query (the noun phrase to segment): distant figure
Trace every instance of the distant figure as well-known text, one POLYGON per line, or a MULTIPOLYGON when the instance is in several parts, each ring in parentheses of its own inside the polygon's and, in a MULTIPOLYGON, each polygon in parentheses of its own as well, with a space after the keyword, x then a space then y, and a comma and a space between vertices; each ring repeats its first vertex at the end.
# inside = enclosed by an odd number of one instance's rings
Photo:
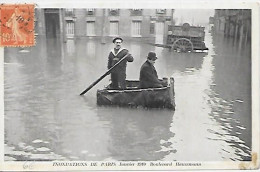
POLYGON ((156 53, 154 52, 149 52, 148 55, 146 62, 142 65, 140 72, 140 88, 159 88, 164 86, 162 85, 166 84, 164 82, 159 80, 158 77, 157 72, 154 66, 155 62, 157 58, 156 53))
MULTIPOLYGON (((133 62, 134 59, 131 54, 129 54, 126 59, 115 68, 112 70, 111 75, 111 80, 112 82, 109 87, 113 89, 125 89, 126 87, 126 80, 125 82, 126 76, 126 70, 127 62, 133 62)), ((117 37, 113 39, 113 44, 114 42, 115 46, 111 51, 109 54, 108 61, 108 69, 109 69, 117 63, 121 59, 126 55, 127 55, 129 51, 126 49, 121 47, 123 40, 122 38, 118 37, 117 37)))

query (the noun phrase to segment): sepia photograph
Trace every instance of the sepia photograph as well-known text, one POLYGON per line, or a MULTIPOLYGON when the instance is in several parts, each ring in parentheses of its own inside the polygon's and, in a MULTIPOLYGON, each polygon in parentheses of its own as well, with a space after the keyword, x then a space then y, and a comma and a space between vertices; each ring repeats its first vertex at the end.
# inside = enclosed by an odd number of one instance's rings
MULTIPOLYGON (((140 5, 135 8, 116 8, 84 6, 48 7, 29 3, 27 4, 3 4, 0 10, 1 26, 1 46, 3 46, 3 118, 4 122, 3 141, 4 163, 21 163, 20 167, 23 171, 36 169, 37 163, 46 162, 52 167, 65 169, 74 167, 86 169, 128 169, 133 170, 142 169, 170 170, 179 169, 203 169, 203 163, 213 162, 224 163, 233 163, 240 162, 239 166, 228 166, 223 169, 259 169, 259 153, 253 151, 254 144, 253 105, 253 93, 253 72, 252 68, 254 48, 259 53, 259 48, 253 47, 253 8, 246 7, 238 8, 192 8, 159 7, 149 8, 140 5)), ((217 169, 222 167, 211 167, 217 169)))

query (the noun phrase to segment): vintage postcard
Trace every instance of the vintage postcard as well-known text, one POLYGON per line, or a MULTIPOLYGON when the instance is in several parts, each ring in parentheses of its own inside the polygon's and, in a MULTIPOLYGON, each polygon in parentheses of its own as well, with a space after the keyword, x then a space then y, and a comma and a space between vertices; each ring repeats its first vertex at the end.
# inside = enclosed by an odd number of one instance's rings
POLYGON ((101 170, 145 170, 153 171, 168 170, 228 170, 259 169, 259 15, 259 1, 233 1, 222 3, 207 1, 182 2, 178 1, 140 1, 136 2, 104 1, 48 1, 42 2, 33 0, 28 2, 6 1, 0 5, 0 123, 0 171, 62 171, 82 170, 86 171, 101 170))

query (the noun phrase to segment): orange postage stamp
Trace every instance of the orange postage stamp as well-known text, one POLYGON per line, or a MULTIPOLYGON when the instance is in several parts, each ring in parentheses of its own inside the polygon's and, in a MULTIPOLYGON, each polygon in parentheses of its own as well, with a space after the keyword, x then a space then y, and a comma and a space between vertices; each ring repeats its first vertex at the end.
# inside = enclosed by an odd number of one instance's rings
POLYGON ((12 46, 14 47, 19 46, 23 47, 24 46, 32 46, 35 44, 34 33, 34 4, 4 4, 0 5, 0 46, 12 46))

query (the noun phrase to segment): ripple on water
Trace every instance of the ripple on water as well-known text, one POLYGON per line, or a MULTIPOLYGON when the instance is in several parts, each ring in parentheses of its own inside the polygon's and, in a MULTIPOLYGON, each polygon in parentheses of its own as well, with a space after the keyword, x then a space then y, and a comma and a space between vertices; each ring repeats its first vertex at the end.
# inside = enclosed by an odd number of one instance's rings
POLYGON ((87 150, 83 150, 82 149, 81 154, 87 154, 89 152, 87 150))
POLYGON ((238 124, 236 127, 242 130, 245 130, 246 128, 242 126, 238 126, 238 124))
POLYGON ((232 111, 225 111, 225 114, 234 114, 234 112, 232 111))
POLYGON ((45 152, 50 151, 50 149, 45 147, 39 147, 41 148, 37 148, 36 150, 41 152, 45 152))
POLYGON ((243 100, 237 99, 236 98, 235 102, 242 103, 243 103, 243 100))
MULTIPOLYGON (((49 151, 51 151, 49 148, 45 147, 36 148, 30 145, 26 145, 26 143, 21 142, 19 143, 18 143, 17 147, 11 146, 6 145, 8 144, 3 145, 5 146, 5 161, 22 160, 22 161, 31 160, 48 160, 46 161, 53 160, 66 160, 66 158, 60 155, 59 155, 49 151)), ((42 141, 41 140, 35 141, 38 143, 42 143, 42 141)))
POLYGON ((35 150, 35 148, 31 146, 27 146, 23 149, 27 151, 31 151, 35 150))
POLYGON ((37 140, 32 141, 32 143, 42 143, 43 141, 39 139, 35 139, 37 140))
POLYGON ((19 144, 18 142, 18 147, 23 148, 21 149, 25 148, 25 143, 21 142, 19 144))
POLYGON ((69 158, 73 160, 78 160, 80 158, 75 156, 70 156, 69 158))

